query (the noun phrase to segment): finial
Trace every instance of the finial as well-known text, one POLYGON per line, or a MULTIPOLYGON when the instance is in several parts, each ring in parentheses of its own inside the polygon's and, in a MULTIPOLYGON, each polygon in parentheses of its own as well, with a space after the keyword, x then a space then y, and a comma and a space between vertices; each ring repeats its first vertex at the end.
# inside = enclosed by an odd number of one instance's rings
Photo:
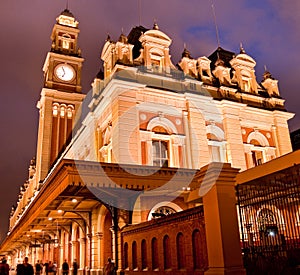
POLYGON ((158 23, 157 25, 157 21, 158 20, 154 19, 154 23, 153 28, 155 30, 159 30, 158 23))
POLYGON ((241 41, 240 43, 240 52, 241 54, 245 54, 246 53, 243 47, 243 45, 241 41))
POLYGON ((182 58, 185 57, 192 59, 190 52, 187 50, 185 43, 184 44, 184 50, 182 54, 182 58))
POLYGON ((123 29, 122 27, 122 32, 120 36, 118 41, 123 43, 126 44, 128 43, 128 39, 126 35, 123 34, 123 29))
POLYGON ((186 45, 185 41, 183 45, 184 49, 186 49, 186 45))
POLYGON ((139 22, 139 26, 141 26, 141 16, 142 18, 141 13, 141 0, 137 0, 138 2, 138 8, 139 22))
POLYGON ((108 32, 107 35, 106 41, 110 42, 111 40, 111 38, 108 32))
POLYGON ((122 26, 121 30, 121 34, 124 34, 124 28, 122 26))
POLYGON ((267 78, 273 79, 272 74, 267 70, 267 66, 265 64, 264 67, 265 70, 263 74, 263 78, 264 80, 269 79, 267 78))

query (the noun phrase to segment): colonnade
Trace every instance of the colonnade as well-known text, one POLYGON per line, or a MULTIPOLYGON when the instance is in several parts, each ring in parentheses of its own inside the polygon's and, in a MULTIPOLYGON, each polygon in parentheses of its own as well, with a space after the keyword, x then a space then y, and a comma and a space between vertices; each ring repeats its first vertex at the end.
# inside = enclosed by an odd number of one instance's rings
MULTIPOLYGON (((75 218, 68 227, 66 224, 59 225, 59 218, 57 221, 57 232, 51 232, 43 231, 44 238, 35 239, 35 245, 32 244, 33 239, 28 239, 28 243, 23 243, 21 246, 8 256, 8 261, 9 265, 16 267, 18 263, 22 263, 26 255, 29 259, 29 261, 33 266, 38 261, 43 264, 50 263, 55 264, 57 268, 57 274, 61 274, 62 263, 67 260, 71 271, 73 262, 76 261, 78 265, 78 275, 87 274, 102 274, 103 267, 108 257, 114 260, 117 254, 115 243, 115 233, 112 226, 112 220, 110 212, 103 205, 98 208, 90 211, 91 223, 79 222, 75 218)), ((121 247, 121 244, 117 246, 121 247)))

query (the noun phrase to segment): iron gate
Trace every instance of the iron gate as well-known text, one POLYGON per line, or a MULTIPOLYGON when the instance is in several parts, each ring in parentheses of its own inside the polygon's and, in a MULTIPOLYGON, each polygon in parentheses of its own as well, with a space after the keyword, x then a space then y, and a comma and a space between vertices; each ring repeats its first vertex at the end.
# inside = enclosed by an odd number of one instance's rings
POLYGON ((239 222, 244 262, 247 274, 263 275, 288 274, 300 274, 300 171, 300 165, 297 165, 280 171, 236 186, 236 191, 238 203, 238 208, 239 222))

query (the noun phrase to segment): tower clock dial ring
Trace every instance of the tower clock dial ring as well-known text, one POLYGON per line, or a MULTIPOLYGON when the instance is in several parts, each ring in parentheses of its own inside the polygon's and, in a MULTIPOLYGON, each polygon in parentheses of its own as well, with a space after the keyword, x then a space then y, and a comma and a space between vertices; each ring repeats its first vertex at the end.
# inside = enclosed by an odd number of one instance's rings
POLYGON ((75 71, 72 66, 71 66, 67 64, 60 64, 56 66, 54 72, 57 78, 58 78, 63 81, 71 81, 75 76, 75 71))

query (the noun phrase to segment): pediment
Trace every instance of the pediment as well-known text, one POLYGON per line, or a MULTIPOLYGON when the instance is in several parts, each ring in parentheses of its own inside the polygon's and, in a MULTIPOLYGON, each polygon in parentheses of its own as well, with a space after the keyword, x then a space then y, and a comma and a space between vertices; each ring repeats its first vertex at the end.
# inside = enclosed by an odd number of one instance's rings
POLYGON ((164 33, 159 30, 149 30, 144 33, 144 36, 147 36, 155 38, 164 40, 169 42, 170 44, 172 41, 170 37, 169 37, 164 33))
POLYGON ((240 60, 251 63, 255 66, 256 64, 256 62, 253 58, 246 54, 242 53, 243 54, 238 54, 236 57, 237 60, 240 60))

